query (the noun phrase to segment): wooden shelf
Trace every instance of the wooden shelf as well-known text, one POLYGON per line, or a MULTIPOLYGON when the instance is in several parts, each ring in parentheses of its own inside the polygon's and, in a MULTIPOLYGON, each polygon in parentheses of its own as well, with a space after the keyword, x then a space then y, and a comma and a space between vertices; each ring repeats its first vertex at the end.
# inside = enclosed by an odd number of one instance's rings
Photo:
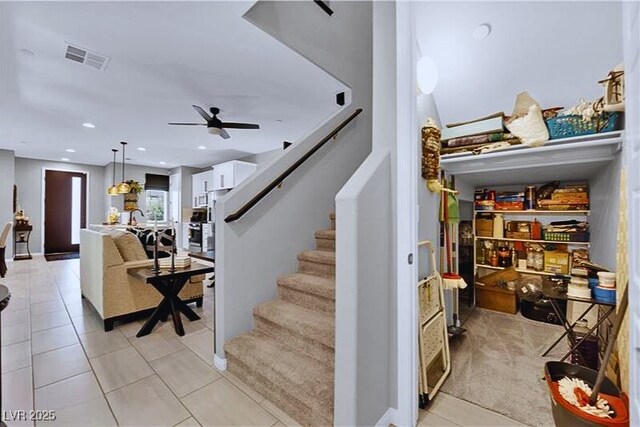
POLYGON ((590 214, 590 210, 474 210, 474 214, 481 213, 485 213, 511 215, 560 215, 587 216, 590 214))
POLYGON ((513 184, 528 184, 533 178, 538 182, 545 182, 557 180, 568 181, 587 178, 600 173, 603 166, 615 159, 621 149, 624 137, 623 131, 616 131, 547 141, 542 147, 531 147, 524 145, 514 145, 505 149, 478 155, 470 153, 450 154, 441 156, 440 165, 442 170, 477 186, 490 186, 506 182, 513 184))
MULTIPOLYGON (((532 270, 520 269, 516 268, 516 272, 517 271, 524 274, 532 274, 548 276, 553 276, 557 274, 555 273, 550 273, 542 271, 536 271, 532 270)), ((477 269, 478 268, 483 268, 495 270, 502 270, 506 268, 504 267, 495 267, 488 265, 480 264, 476 264, 477 269)))
POLYGON ((589 247, 591 242, 577 242, 559 241, 539 240, 525 239, 503 238, 476 236, 476 240, 494 240, 498 241, 521 242, 550 244, 556 244, 579 245, 583 245, 589 247))

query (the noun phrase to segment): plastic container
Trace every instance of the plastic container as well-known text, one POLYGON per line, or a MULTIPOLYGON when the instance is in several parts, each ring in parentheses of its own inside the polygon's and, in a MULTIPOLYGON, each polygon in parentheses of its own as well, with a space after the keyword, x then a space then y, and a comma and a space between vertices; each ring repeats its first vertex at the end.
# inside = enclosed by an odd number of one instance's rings
POLYGON ((621 115, 617 112, 595 115, 591 120, 585 121, 580 115, 571 115, 559 116, 545 120, 550 135, 550 139, 555 139, 572 137, 597 133, 614 131, 620 129, 621 123, 620 119, 621 115))
MULTIPOLYGON (((616 426, 625 427, 629 425, 629 412, 625 405, 616 405, 613 409, 615 412, 613 419, 592 419, 596 417, 585 416, 583 412, 566 402, 559 394, 557 386, 553 384, 566 376, 573 378, 580 378, 592 387, 596 380, 598 373, 597 371, 576 365, 562 362, 545 362, 545 378, 550 391, 551 407, 554 420, 557 427, 586 427, 607 426, 611 427, 616 426)), ((621 392, 612 381, 605 377, 600 390, 600 393, 618 397, 621 397, 621 392)))
POLYGON ((493 222, 493 237, 496 238, 504 238, 504 221, 503 214, 495 214, 493 222))
POLYGON ((588 284, 589 288, 593 289, 594 288, 599 285, 599 282, 597 278, 589 278, 588 281, 589 282, 588 284))
POLYGON ((616 284, 616 274, 611 272, 598 272, 599 286, 606 288, 615 288, 616 284))
POLYGON ((614 289, 608 288, 604 288, 600 286, 593 287, 593 297, 597 300, 605 302, 614 303, 616 302, 616 291, 614 287, 614 289))

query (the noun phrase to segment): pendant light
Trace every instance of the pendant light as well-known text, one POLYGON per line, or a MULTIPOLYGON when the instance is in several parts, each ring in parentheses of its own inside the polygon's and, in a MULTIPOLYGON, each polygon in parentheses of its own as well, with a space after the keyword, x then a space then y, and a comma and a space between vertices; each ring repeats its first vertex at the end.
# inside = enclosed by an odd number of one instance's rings
POLYGON ((111 196, 118 195, 118 188, 115 182, 116 166, 116 153, 119 151, 116 149, 112 149, 113 155, 113 162, 112 181, 112 185, 108 188, 107 193, 111 196))
POLYGON ((125 181, 125 147, 127 144, 127 142, 121 142, 122 146, 122 182, 117 185, 117 190, 118 194, 126 194, 130 192, 130 186, 125 181))

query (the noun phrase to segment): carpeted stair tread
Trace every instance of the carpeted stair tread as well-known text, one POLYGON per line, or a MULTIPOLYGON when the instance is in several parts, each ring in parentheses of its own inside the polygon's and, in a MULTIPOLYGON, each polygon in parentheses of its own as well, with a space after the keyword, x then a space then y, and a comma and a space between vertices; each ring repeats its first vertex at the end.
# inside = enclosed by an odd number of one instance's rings
POLYGON ((311 340, 316 341, 332 349, 335 349, 335 320, 333 315, 305 308, 289 302, 277 299, 266 302, 254 307, 254 315, 311 340))
POLYGON ((232 362, 229 366, 232 373, 250 384, 257 381, 262 383, 255 385, 267 399, 277 402, 286 402, 290 400, 296 400, 311 408, 312 417, 303 413, 302 408, 290 407, 289 415, 308 424, 330 424, 333 418, 334 373, 332 368, 324 365, 310 357, 291 349, 280 342, 257 331, 252 331, 225 342, 225 350, 230 361, 239 361, 240 368, 236 370, 232 362), (302 412, 298 414, 294 413, 298 408, 302 412), (318 423, 318 419, 326 421, 318 423), (315 417, 315 422, 310 420, 315 417))
POLYGON ((298 256, 298 260, 301 261, 313 262, 313 263, 329 265, 335 266, 336 260, 335 262, 336 256, 335 252, 330 251, 314 250, 309 250, 301 252, 298 256))
POLYGON ((320 239, 324 239, 335 240, 336 236, 336 230, 332 229, 326 229, 322 230, 319 230, 315 232, 315 238, 320 239))
POLYGON ((293 273, 278 277, 278 285, 314 295, 330 299, 335 301, 335 279, 301 273, 293 273))

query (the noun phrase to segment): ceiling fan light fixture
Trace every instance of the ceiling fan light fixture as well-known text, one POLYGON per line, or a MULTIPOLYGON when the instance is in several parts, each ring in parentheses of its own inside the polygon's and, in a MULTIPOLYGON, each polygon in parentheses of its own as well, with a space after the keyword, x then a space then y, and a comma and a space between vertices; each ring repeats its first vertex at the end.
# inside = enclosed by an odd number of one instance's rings
POLYGON ((208 133, 212 134, 213 135, 219 136, 221 134, 221 130, 220 128, 212 127, 208 127, 208 133))

